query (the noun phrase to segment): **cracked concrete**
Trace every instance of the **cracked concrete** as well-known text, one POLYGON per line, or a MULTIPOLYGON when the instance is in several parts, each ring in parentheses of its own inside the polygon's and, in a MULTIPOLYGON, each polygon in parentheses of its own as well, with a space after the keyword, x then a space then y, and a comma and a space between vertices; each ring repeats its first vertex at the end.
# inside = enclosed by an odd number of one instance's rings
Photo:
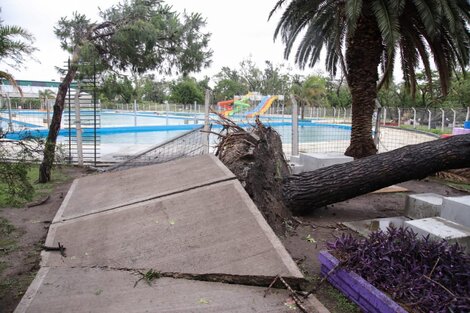
MULTIPOLYGON (((265 299, 263 295, 266 288, 183 279, 161 278, 149 285, 142 281, 134 289, 134 284, 139 278, 131 269, 152 269, 165 272, 179 272, 193 274, 219 274, 271 276, 279 275, 303 279, 301 272, 235 177, 214 156, 201 156, 153 166, 80 178, 75 181, 51 226, 46 241, 46 246, 56 246, 58 242, 66 247, 67 258, 55 252, 42 252, 42 267, 15 312, 245 312, 285 312, 289 303, 288 291, 275 289, 265 299)), ((325 310, 321 304, 311 302, 307 304, 313 312, 325 310)))

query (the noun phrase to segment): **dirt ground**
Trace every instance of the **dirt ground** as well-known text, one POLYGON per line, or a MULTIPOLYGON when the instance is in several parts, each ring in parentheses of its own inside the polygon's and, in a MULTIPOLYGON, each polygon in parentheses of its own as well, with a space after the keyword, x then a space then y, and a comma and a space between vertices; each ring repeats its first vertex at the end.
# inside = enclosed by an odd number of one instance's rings
POLYGON ((44 204, 32 207, 16 208, 0 208, 0 221, 3 221, 3 227, 8 223, 6 228, 10 231, 1 232, 0 242, 3 242, 2 247, 7 247, 0 251, 0 312, 4 313, 13 311, 31 282, 39 268, 40 254, 50 224, 62 202, 74 178, 82 176, 86 174, 86 170, 82 168, 72 167, 65 167, 64 174, 68 177, 66 182, 56 186, 48 199, 44 204))
MULTIPOLYGON (((393 193, 369 194, 323 208, 315 211, 308 215, 298 217, 299 223, 295 223, 290 226, 286 236, 281 238, 285 246, 306 276, 319 278, 320 266, 317 260, 317 253, 326 247, 326 242, 331 241, 344 232, 354 233, 338 223, 343 222, 374 218, 398 216, 403 215, 403 211, 407 194, 416 193, 432 192, 447 196, 462 195, 467 194, 456 190, 434 180, 427 179, 420 181, 411 181, 399 185, 410 190, 404 193, 393 193)), ((28 208, 6 208, 0 209, 0 219, 5 219, 15 228, 8 235, 12 241, 12 248, 7 251, 0 251, 0 312, 12 312, 20 300, 33 278, 39 267, 40 253, 50 224, 70 186, 73 179, 87 174, 84 169, 76 168, 67 168, 67 173, 69 180, 54 189, 48 201, 41 205, 28 208)), ((357 308, 345 306, 340 307, 341 303, 331 291, 331 287, 327 285, 316 296, 333 312, 357 312, 357 308)))

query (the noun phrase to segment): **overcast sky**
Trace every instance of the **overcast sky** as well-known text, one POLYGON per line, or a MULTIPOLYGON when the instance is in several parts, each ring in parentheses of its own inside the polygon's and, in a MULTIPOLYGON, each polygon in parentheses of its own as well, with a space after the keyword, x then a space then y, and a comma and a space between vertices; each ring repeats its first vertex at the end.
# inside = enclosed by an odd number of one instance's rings
MULTIPOLYGON (((174 7, 177 11, 181 12, 185 9, 189 12, 200 12, 207 20, 206 30, 212 33, 210 45, 214 51, 212 67, 202 71, 202 75, 212 76, 219 71, 222 66, 228 66, 235 68, 244 59, 251 57, 260 67, 264 67, 264 61, 269 60, 275 64, 286 63, 283 58, 283 46, 279 39, 273 43, 273 33, 280 14, 275 15, 268 23, 268 15, 277 0, 249 0, 227 1, 205 0, 169 0, 165 2, 174 7)), ((59 42, 53 33, 53 27, 62 16, 71 16, 72 12, 77 11, 85 14, 93 20, 98 20, 98 7, 105 9, 118 2, 118 0, 81 0, 77 1, 61 0, 1 0, 2 11, 0 16, 7 25, 18 25, 30 31, 36 37, 35 46, 40 49, 33 55, 42 63, 32 62, 27 62, 27 68, 20 71, 9 69, 16 79, 33 80, 58 80, 59 76, 53 67, 63 65, 67 59, 67 54, 60 49, 59 42)), ((323 67, 322 63, 307 73, 318 73, 323 67)))

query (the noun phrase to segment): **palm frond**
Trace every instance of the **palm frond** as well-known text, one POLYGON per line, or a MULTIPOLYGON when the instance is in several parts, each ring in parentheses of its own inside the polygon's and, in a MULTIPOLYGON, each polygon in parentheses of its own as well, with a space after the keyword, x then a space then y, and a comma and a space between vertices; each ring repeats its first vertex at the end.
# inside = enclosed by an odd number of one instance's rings
POLYGON ((363 0, 349 0, 351 1, 346 1, 345 7, 345 11, 347 19, 348 27, 350 33, 354 33, 354 32, 356 28, 357 21, 362 12, 363 0))
POLYGON ((21 97, 25 96, 24 95, 22 90, 20 87, 16 82, 16 81, 12 75, 5 71, 1 71, 0 69, 0 80, 3 79, 7 80, 12 86, 13 88, 17 89, 20 94, 21 97))

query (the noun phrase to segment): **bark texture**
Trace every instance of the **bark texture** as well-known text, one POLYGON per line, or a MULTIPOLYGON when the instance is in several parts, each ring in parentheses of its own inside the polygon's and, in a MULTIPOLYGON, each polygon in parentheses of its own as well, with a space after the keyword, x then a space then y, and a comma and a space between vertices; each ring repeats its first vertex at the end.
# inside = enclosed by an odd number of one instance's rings
POLYGON ((327 167, 314 171, 306 172, 286 178, 283 190, 286 205, 294 212, 301 213, 330 204, 342 201, 383 188, 395 184, 414 179, 421 179, 440 171, 454 169, 470 167, 470 134, 467 134, 408 146, 385 153, 371 156, 346 163, 327 167))
POLYGON ((380 32, 375 18, 366 12, 358 20, 356 29, 353 35, 347 39, 346 63, 348 72, 347 79, 352 98, 352 119, 351 140, 350 145, 346 150, 345 155, 353 157, 357 159, 378 153, 372 138, 372 118, 375 107, 375 100, 377 96, 378 67, 383 49, 380 32))
POLYGON ((68 71, 65 77, 59 87, 54 106, 53 107, 53 114, 46 141, 43 160, 39 168, 39 176, 38 183, 45 183, 51 180, 51 170, 52 169, 55 157, 56 142, 60 130, 62 115, 64 109, 65 99, 71 83, 76 75, 77 70, 77 66, 72 66, 68 71))
POLYGON ((227 129, 227 134, 221 138, 216 154, 223 163, 234 173, 258 208, 276 233, 281 234, 284 230, 285 221, 291 217, 291 213, 284 204, 282 197, 282 190, 283 178, 290 174, 289 169, 282 150, 282 143, 279 134, 273 129, 265 126, 257 120, 252 130, 248 132, 221 116, 227 129))

